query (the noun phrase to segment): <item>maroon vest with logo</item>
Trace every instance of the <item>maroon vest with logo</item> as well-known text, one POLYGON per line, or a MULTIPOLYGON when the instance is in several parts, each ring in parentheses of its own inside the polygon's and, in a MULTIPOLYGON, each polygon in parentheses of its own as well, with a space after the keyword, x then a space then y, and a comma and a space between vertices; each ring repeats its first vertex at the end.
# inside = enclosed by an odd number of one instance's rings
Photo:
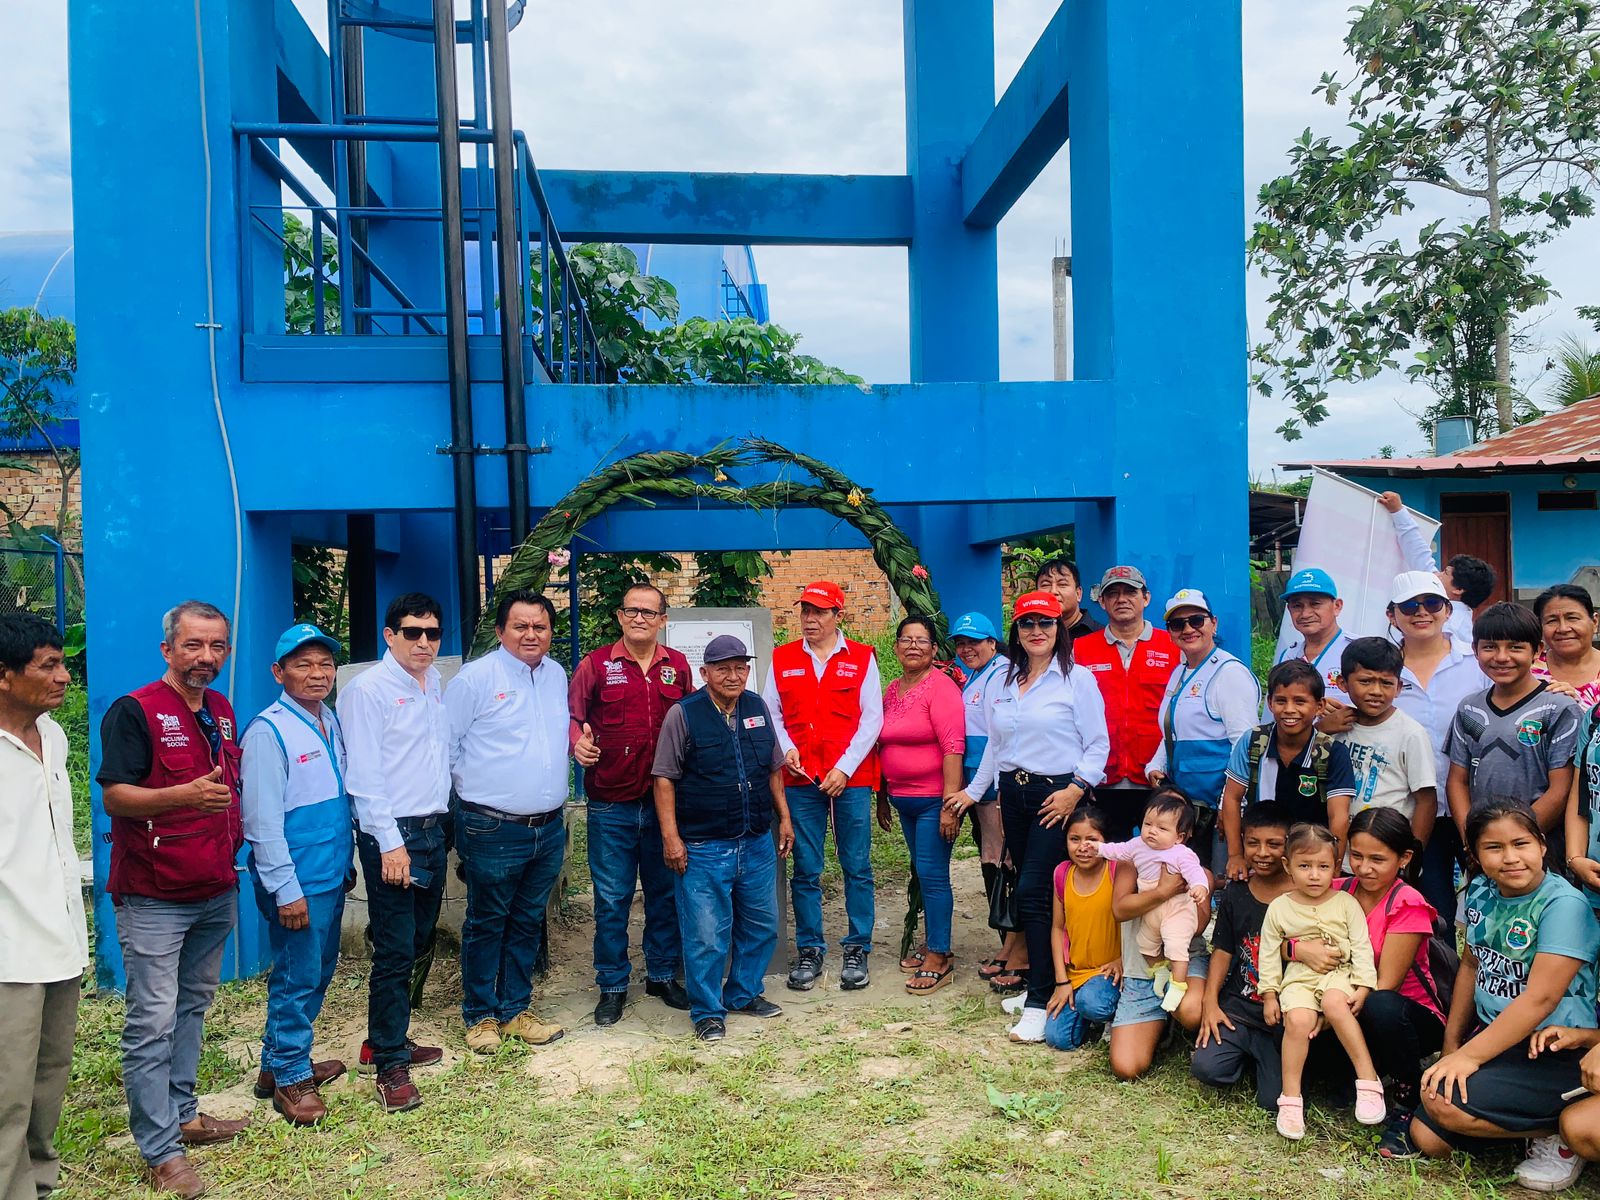
POLYGON ((602 756, 597 764, 585 769, 584 781, 587 794, 602 801, 651 803, 652 767, 661 724, 667 711, 694 688, 689 663, 681 651, 661 646, 662 655, 644 673, 617 643, 592 651, 589 657, 597 682, 588 700, 589 723, 602 756))
POLYGON ((134 895, 175 902, 199 902, 236 888, 235 860, 243 842, 240 809, 240 756, 233 710, 224 696, 208 689, 204 698, 222 736, 221 759, 213 757, 210 743, 195 713, 173 687, 159 680, 130 694, 144 714, 152 751, 151 771, 139 785, 153 790, 185 784, 208 774, 220 764, 223 780, 233 792, 231 805, 221 813, 206 813, 187 805, 148 819, 111 817, 111 864, 107 889, 113 896, 134 895))

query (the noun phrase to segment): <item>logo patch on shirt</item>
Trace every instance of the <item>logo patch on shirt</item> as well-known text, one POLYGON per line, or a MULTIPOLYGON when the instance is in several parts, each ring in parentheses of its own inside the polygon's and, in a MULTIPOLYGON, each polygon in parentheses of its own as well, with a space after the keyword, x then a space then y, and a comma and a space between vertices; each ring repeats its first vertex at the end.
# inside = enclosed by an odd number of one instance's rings
POLYGON ((1327 672, 1326 679, 1327 685, 1342 691, 1344 690, 1342 683, 1342 672, 1337 669, 1332 669, 1327 672))
POLYGON ((1528 918, 1515 918, 1508 926, 1505 934, 1506 944, 1511 950, 1520 952, 1533 944, 1533 924, 1528 918))
POLYGON ((764 728, 767 724, 765 716, 760 715, 756 715, 745 718, 742 723, 744 728, 749 729, 764 728))
POLYGON ((608 660, 605 665, 607 682, 626 681, 626 670, 622 663, 608 660))
POLYGON ((1190 686, 1188 694, 1191 698, 1198 698, 1200 694, 1200 687, 1199 683, 1195 683, 1190 686))
POLYGON ((1312 796, 1316 793, 1317 787, 1317 780, 1315 775, 1308 776, 1302 775, 1299 781, 1299 793, 1304 796, 1312 796))
POLYGON ((1171 661, 1170 655, 1165 652, 1159 651, 1150 651, 1147 656, 1147 660, 1150 665, 1165 665, 1171 661))
POLYGON ((218 724, 221 735, 225 740, 233 740, 233 724, 231 719, 227 717, 219 717, 218 724))
POLYGON ((515 697, 517 693, 516 689, 508 689, 510 690, 501 691, 494 694, 493 700, 497 702, 502 702, 515 697))
POLYGON ((322 757, 323 753, 319 748, 300 755, 294 761, 299 765, 303 765, 322 757))
POLYGON ((1111 670, 1111 665, 1108 663, 1092 663, 1088 664, 1082 664, 1089 670, 1093 672, 1102 672, 1111 670))
POLYGON ((181 719, 174 714, 162 713, 160 719, 163 733, 167 733, 178 732, 181 728, 181 719))
POLYGON ((1543 721, 1536 718, 1525 718, 1518 723, 1516 733, 1517 741, 1526 746, 1535 746, 1539 742, 1543 727, 1543 721))
POLYGON ((395 698, 395 706, 402 706, 413 703, 415 698, 410 696, 399 696, 395 698))
POLYGON ((803 668, 787 669, 781 673, 781 677, 787 678, 790 677, 801 677, 808 674, 807 669, 803 668))
POLYGON ((674 685, 677 680, 677 673, 675 667, 668 665, 661 667, 659 674, 660 682, 665 685, 674 685))

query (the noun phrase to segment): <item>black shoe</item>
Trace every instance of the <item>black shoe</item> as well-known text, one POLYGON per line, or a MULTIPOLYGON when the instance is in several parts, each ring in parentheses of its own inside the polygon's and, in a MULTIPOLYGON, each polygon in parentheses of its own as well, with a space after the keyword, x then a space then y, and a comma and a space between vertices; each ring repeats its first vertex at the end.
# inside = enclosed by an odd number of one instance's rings
POLYGON ((1403 1160, 1414 1159, 1420 1156, 1420 1152, 1410 1137, 1408 1129, 1413 1115, 1407 1111, 1401 1111, 1392 1118, 1386 1126, 1378 1145, 1378 1152, 1381 1157, 1391 1160, 1403 1160))
POLYGON ((603 992, 594 1012, 594 1022, 597 1027, 604 1027, 616 1024, 623 1014, 627 992, 603 992))
POLYGON ((706 1042, 723 1040, 726 1034, 725 1023, 721 1018, 708 1017, 702 1019, 695 1024, 695 1036, 697 1040, 706 1042))
POLYGON ((820 947, 801 947, 798 952, 797 959, 788 976, 787 986, 792 990, 801 991, 811 990, 822 972, 823 952, 820 947))
POLYGON ((780 1005, 768 1000, 763 996, 757 996, 744 1006, 733 1010, 742 1014, 760 1018, 773 1018, 782 1015, 783 1011, 780 1005))
POLYGON ((858 946, 846 946, 843 950, 843 958, 840 974, 840 987, 844 990, 859 990, 868 986, 870 980, 866 949, 858 946))
POLYGON ((658 998, 669 1008, 687 1012, 690 1008, 690 1003, 684 986, 676 980, 648 981, 646 988, 647 995, 658 998))

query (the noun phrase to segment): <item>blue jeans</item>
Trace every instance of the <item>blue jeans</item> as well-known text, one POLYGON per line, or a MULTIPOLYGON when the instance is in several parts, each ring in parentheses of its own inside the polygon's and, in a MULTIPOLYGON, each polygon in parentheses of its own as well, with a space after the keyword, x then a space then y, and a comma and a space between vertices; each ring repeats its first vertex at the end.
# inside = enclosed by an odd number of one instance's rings
POLYGON ((736 838, 686 842, 687 864, 683 875, 675 875, 677 908, 682 934, 685 985, 691 1004, 691 1020, 724 1017, 728 1009, 740 1009, 762 994, 765 969, 777 947, 779 928, 777 904, 777 860, 770 832, 736 838))
POLYGON ((462 1013, 468 1029, 486 1018, 506 1022, 527 1010, 532 994, 532 977, 540 954, 548 899, 562 866, 566 841, 565 821, 559 817, 542 826, 530 827, 463 810, 458 813, 456 847, 466 870, 467 906, 461 935, 462 1013))
POLYGON ((628 952, 628 925, 637 883, 644 896, 643 948, 648 981, 663 982, 675 979, 683 962, 675 899, 675 873, 665 866, 662 843, 652 798, 648 794, 639 802, 588 801, 587 853, 593 888, 595 929, 593 947, 597 986, 602 993, 626 992, 632 972, 628 952))
POLYGON ((791 886, 796 949, 813 947, 825 952, 820 878, 824 861, 824 842, 831 808, 837 854, 843 877, 848 930, 842 945, 859 947, 870 952, 875 916, 874 880, 870 857, 874 800, 868 787, 846 787, 836 800, 831 800, 813 785, 788 786, 787 795, 795 837, 791 886))
POLYGON ((918 796, 904 797, 890 795, 891 802, 899 814, 903 832, 920 887, 926 920, 927 949, 933 953, 946 954, 950 953, 953 916, 953 897, 949 868, 953 844, 940 833, 940 817, 943 805, 942 796, 918 796))
POLYGON ((375 839, 364 831, 357 836, 357 849, 367 892, 373 949, 369 981, 368 1036, 376 1068, 380 1072, 409 1064, 410 1056, 405 1046, 412 1012, 413 974, 417 961, 427 954, 436 928, 444 890, 447 855, 445 829, 448 813, 424 818, 400 818, 397 823, 410 859, 413 878, 427 878, 428 886, 389 885, 382 880, 381 853, 375 839))
POLYGON ((339 952, 344 896, 342 888, 305 896, 310 924, 304 929, 289 931, 279 923, 277 902, 256 883, 254 889, 256 904, 266 924, 274 962, 268 980, 267 1013, 262 1045, 261 1068, 271 1073, 279 1088, 307 1080, 312 1076, 313 1027, 334 974, 339 952))
POLYGON ((179 1125, 194 1119, 198 1111, 196 1084, 203 1034, 203 1021, 219 982, 225 943, 237 924, 237 890, 230 890, 207 901, 179 903, 126 895, 116 907, 116 924, 126 972, 126 1011, 121 1043, 124 1087, 129 1103, 129 1128, 141 1154, 152 1167, 180 1155, 179 1125))
POLYGON ((1083 1043, 1084 1022, 1108 1023, 1116 1013, 1120 992, 1120 988, 1104 975, 1096 975, 1073 990, 1072 1003, 1047 1020, 1045 1031, 1045 1042, 1054 1049, 1065 1051, 1076 1050, 1083 1043))

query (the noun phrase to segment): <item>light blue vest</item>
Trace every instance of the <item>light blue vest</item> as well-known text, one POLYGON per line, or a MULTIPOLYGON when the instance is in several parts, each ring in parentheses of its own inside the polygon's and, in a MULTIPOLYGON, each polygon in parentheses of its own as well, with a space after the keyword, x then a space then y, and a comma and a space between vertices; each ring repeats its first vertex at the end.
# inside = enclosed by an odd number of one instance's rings
POLYGON ((1212 696, 1218 686, 1250 687, 1255 694, 1252 709, 1259 703, 1259 688, 1248 666, 1228 652, 1217 648, 1199 667, 1191 671, 1183 662, 1173 673, 1161 705, 1161 724, 1166 747, 1168 777, 1197 803, 1214 809, 1219 807, 1226 768, 1233 745, 1212 696))
POLYGON ((331 705, 322 706, 328 730, 327 739, 302 712, 278 700, 250 723, 263 722, 274 735, 284 753, 288 768, 284 799, 284 834, 301 888, 308 895, 342 888, 352 859, 353 845, 351 806, 344 782, 346 756, 341 727, 331 705))
POLYGON ((989 739, 988 726, 991 708, 989 701, 998 688, 1002 687, 1009 661, 1004 654, 997 652, 983 669, 968 678, 961 688, 965 718, 965 745, 963 760, 965 778, 969 783, 980 763, 989 739))

